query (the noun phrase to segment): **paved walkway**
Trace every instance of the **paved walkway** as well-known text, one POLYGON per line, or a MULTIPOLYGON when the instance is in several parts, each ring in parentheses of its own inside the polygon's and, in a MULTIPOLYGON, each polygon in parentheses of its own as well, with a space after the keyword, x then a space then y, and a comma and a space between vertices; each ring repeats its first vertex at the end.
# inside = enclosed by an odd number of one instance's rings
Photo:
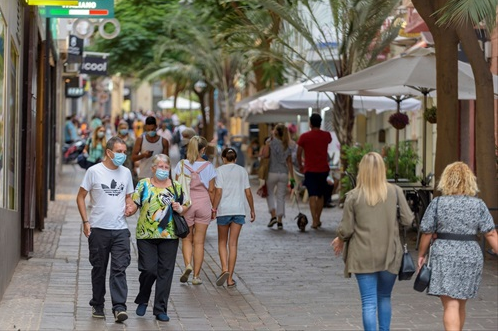
MULTIPOLYGON (((58 185, 56 201, 50 203, 46 229, 35 236, 35 256, 29 260, 20 261, 13 278, 0 304, 0 330, 307 330, 362 330, 361 307, 355 279, 343 279, 343 261, 334 256, 329 245, 342 214, 339 208, 324 209, 323 226, 319 231, 310 229, 305 233, 299 233, 293 218, 297 213, 296 206, 288 206, 283 230, 267 229, 268 216, 265 201, 255 195, 257 218, 255 223, 245 225, 241 234, 235 278, 238 282, 236 288, 217 287, 214 283, 220 268, 218 255, 216 226, 212 224, 208 230, 205 260, 201 276, 205 284, 198 286, 181 284, 179 280, 183 267, 182 257, 179 251, 168 311, 171 321, 167 323, 155 321, 149 309, 144 317, 137 317, 134 312, 136 306, 133 301, 138 289, 137 251, 134 238, 132 249, 132 262, 127 271, 129 288, 129 319, 123 324, 116 324, 111 317, 110 298, 107 294, 106 321, 91 318, 91 308, 88 304, 91 296, 90 271, 87 241, 81 231, 81 222, 74 199, 84 172, 77 167, 64 166, 58 185)), ((442 309, 438 299, 413 291, 411 280, 396 283, 393 296, 392 330, 442 330, 442 309)), ((466 330, 498 330, 498 261, 487 259, 479 296, 468 304, 466 330)), ((129 223, 133 233, 136 218, 130 218, 129 223)), ((302 210, 309 215, 309 207, 301 205, 302 210)))

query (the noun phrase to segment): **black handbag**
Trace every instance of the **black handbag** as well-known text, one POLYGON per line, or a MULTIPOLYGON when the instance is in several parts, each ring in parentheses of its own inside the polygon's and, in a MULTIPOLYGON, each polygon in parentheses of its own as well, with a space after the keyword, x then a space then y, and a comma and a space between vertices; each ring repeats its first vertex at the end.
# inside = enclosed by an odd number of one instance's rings
MULTIPOLYGON (((431 268, 428 263, 425 263, 424 264, 421 268, 416 278, 413 286, 414 290, 418 291, 419 292, 423 292, 429 285, 431 277, 431 268)), ((430 251, 428 260, 430 261, 430 251)))
MULTIPOLYGON (((403 230, 403 254, 401 266, 398 275, 398 280, 402 281, 403 280, 410 280, 413 275, 416 271, 415 264, 411 255, 408 251, 406 241, 406 236, 404 228, 403 230)), ((397 210, 396 211, 397 215, 397 219, 399 226, 401 226, 399 201, 397 193, 396 194, 397 199, 396 206, 397 210)))
POLYGON ((412 257, 408 251, 407 248, 407 244, 404 244, 404 251, 400 270, 398 274, 398 280, 410 280, 416 270, 414 262, 412 257))
MULTIPOLYGON (((176 236, 180 238, 186 238, 190 232, 189 227, 184 217, 172 209, 172 214, 174 225, 175 225, 174 230, 176 236)), ((175 202, 178 202, 179 198, 174 184, 173 182, 172 184, 175 195, 175 202)))
MULTIPOLYGON (((422 292, 427 289, 430 283, 431 275, 431 268, 430 263, 432 247, 433 242, 431 242, 429 247, 429 251, 426 263, 421 267, 413 285, 414 290, 419 291, 417 292, 422 292)), ((437 225, 438 221, 437 210, 439 198, 437 198, 435 210, 435 231, 437 231, 437 225)))

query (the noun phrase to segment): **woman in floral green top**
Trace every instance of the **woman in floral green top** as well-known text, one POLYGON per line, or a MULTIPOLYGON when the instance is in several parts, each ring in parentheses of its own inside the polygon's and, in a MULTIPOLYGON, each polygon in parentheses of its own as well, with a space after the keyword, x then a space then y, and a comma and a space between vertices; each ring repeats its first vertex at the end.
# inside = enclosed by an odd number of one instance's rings
POLYGON ((172 219, 173 210, 182 214, 188 209, 188 204, 184 204, 181 185, 177 182, 173 182, 170 177, 170 161, 168 156, 163 154, 153 156, 152 169, 153 177, 140 180, 132 196, 135 206, 131 207, 136 211, 140 206, 140 213, 136 230, 137 245, 139 254, 138 268, 141 273, 139 277, 140 289, 135 301, 138 305, 136 312, 139 316, 145 315, 151 293, 152 285, 156 283, 153 313, 158 321, 170 321, 167 312, 167 304, 170 292, 179 241, 174 232, 174 223, 172 219))

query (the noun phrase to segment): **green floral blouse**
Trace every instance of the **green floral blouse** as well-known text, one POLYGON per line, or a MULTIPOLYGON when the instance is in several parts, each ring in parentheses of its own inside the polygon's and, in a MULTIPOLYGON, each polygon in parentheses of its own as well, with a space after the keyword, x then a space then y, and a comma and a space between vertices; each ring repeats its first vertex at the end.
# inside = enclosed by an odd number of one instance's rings
MULTIPOLYGON (((133 201, 140 209, 140 213, 136 229, 136 239, 178 239, 174 232, 174 224, 172 216, 172 209, 171 204, 176 200, 173 187, 163 188, 156 187, 151 183, 150 178, 145 178, 140 180, 132 196, 133 201)), ((177 182, 173 182, 179 197, 178 201, 183 204, 183 195, 181 185, 177 182)))

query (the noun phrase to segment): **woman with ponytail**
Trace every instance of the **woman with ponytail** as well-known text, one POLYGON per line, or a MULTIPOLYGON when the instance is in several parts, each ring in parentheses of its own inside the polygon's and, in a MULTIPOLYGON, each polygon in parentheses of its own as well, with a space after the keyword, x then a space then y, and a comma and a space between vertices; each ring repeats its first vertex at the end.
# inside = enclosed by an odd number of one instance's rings
POLYGON ((213 218, 216 217, 218 226, 218 246, 222 272, 217 278, 216 285, 221 287, 226 281, 229 288, 236 286, 236 282, 233 278, 234 268, 236 264, 238 240, 243 224, 245 224, 245 199, 249 203, 251 222, 255 221, 255 210, 247 171, 242 167, 236 164, 237 152, 232 148, 225 148, 221 155, 224 164, 217 168, 216 187, 216 192, 213 207, 213 218))
POLYGON ((263 155, 264 158, 269 156, 270 160, 268 177, 266 182, 268 190, 267 203, 271 219, 267 227, 273 227, 276 223, 279 229, 283 229, 283 225, 282 220, 285 216, 285 198, 290 174, 291 189, 295 182, 292 161, 291 150, 289 146, 290 139, 288 129, 284 124, 279 124, 274 127, 273 136, 269 143, 270 148, 265 150, 267 155, 263 155))
POLYGON ((204 256, 204 245, 207 229, 212 219, 212 208, 215 191, 215 182, 216 172, 213 166, 210 162, 203 159, 208 143, 204 137, 194 136, 189 141, 187 152, 187 159, 179 161, 175 169, 177 181, 181 171, 190 178, 190 194, 191 206, 185 214, 185 219, 190 228, 190 232, 188 236, 182 240, 182 251, 185 264, 185 268, 180 280, 183 284, 188 281, 190 273, 194 271, 192 285, 198 285, 202 284, 200 273, 204 256), (192 265, 192 255, 193 257, 193 268, 192 265))

